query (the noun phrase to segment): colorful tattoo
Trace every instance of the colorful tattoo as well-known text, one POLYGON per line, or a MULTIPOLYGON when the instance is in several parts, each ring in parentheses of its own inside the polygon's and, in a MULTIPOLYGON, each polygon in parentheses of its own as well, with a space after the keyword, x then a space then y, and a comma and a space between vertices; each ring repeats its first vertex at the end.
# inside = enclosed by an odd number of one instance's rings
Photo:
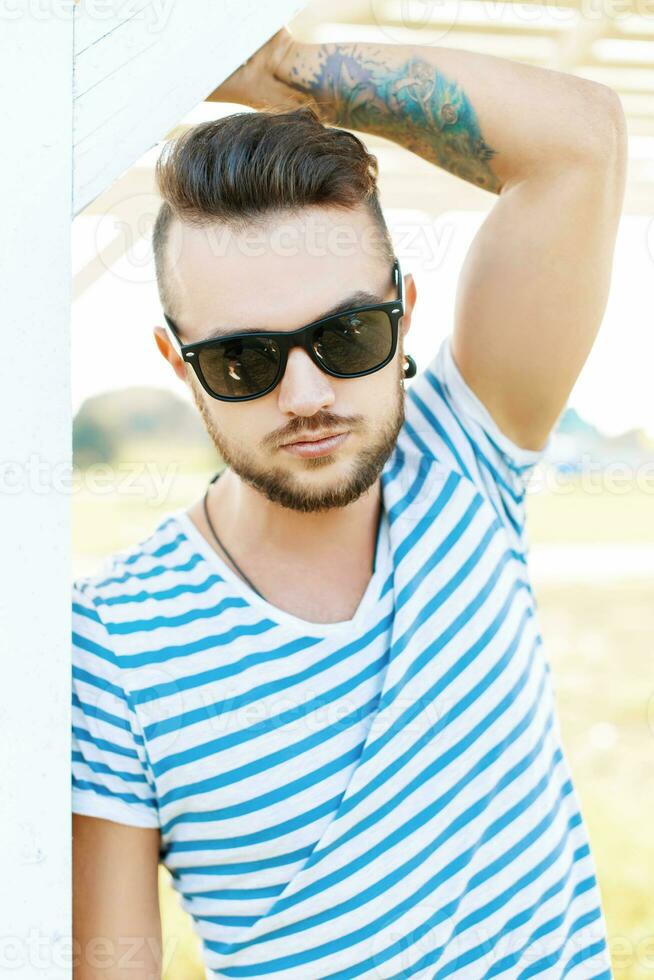
POLYGON ((416 57, 409 58, 400 68, 388 67, 381 48, 378 57, 372 57, 370 45, 358 45, 320 44, 318 68, 302 66, 302 60, 292 67, 288 84, 313 97, 320 106, 322 119, 343 127, 376 134, 388 138, 463 179, 496 193, 501 189, 501 183, 489 164, 496 153, 484 140, 473 108, 460 85, 447 79, 429 61, 416 57))

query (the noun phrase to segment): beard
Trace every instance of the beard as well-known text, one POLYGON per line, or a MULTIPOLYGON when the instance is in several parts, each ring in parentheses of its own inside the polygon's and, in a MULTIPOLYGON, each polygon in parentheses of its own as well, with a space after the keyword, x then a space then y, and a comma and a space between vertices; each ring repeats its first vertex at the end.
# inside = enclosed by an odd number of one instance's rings
MULTIPOLYGON (((190 371, 189 380, 194 400, 216 450, 226 465, 243 481, 273 503, 300 513, 314 513, 347 506, 371 489, 378 479, 394 448, 405 418, 405 395, 402 369, 403 353, 400 348, 398 362, 400 369, 393 388, 392 409, 378 434, 352 461, 350 472, 325 486, 307 487, 297 475, 278 466, 262 467, 242 446, 231 443, 218 429, 207 408, 205 399, 209 398, 190 371)), ((324 468, 332 463, 332 456, 303 459, 302 463, 308 469, 324 468)), ((330 426, 327 419, 327 425, 320 425, 321 429, 330 426)))

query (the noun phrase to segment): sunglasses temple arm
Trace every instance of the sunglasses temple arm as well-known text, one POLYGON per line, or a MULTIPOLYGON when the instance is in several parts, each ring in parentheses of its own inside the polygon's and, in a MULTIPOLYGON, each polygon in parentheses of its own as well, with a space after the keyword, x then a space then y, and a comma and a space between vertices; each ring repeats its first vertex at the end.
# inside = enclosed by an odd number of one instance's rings
POLYGON ((166 323, 166 330, 178 354, 182 355, 182 345, 177 333, 176 327, 171 319, 164 313, 163 316, 166 323))
POLYGON ((404 283, 399 261, 396 257, 396 273, 398 281, 398 296, 399 302, 404 309, 404 283))

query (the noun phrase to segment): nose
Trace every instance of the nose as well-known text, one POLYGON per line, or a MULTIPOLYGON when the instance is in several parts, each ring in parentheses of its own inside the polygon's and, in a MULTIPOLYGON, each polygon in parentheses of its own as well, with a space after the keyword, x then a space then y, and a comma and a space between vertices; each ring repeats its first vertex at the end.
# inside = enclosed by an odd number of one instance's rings
POLYGON ((285 372, 278 386, 278 402, 281 412, 304 416, 310 416, 322 409, 331 407, 335 400, 335 392, 330 377, 313 362, 305 350, 296 346, 289 351, 285 372))

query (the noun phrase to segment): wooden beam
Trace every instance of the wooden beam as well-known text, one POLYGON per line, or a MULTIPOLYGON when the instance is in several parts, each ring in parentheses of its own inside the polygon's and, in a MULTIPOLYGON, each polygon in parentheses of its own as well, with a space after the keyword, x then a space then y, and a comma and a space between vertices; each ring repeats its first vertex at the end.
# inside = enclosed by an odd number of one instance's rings
POLYGON ((138 0, 127 5, 121 0, 107 0, 102 4, 80 4, 75 7, 75 33, 76 39, 74 117, 74 211, 76 215, 166 133, 182 117, 300 10, 306 0, 277 0, 263 4, 255 0, 194 0, 193 8, 179 0, 166 3, 138 0), (98 8, 107 13, 98 20, 98 8))

